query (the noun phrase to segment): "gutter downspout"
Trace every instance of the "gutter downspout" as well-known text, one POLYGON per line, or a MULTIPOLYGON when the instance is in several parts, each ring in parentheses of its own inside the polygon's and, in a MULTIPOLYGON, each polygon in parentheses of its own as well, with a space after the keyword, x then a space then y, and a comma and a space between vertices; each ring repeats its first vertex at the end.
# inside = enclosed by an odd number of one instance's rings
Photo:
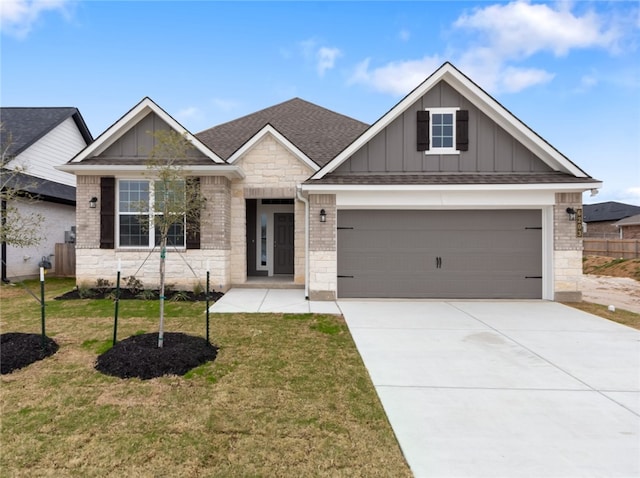
POLYGON ((302 191, 301 184, 298 184, 296 187, 297 198, 305 204, 305 299, 309 301, 309 273, 310 275, 309 266, 309 200, 302 195, 302 191))

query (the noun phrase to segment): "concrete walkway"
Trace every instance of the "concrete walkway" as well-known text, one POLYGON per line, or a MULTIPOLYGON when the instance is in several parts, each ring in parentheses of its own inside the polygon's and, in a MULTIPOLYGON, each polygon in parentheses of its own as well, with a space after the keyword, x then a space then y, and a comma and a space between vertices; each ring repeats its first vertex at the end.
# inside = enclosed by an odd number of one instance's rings
POLYGON ((413 301, 405 300, 306 302, 303 290, 263 289, 233 289, 209 309, 213 312, 310 312, 343 314, 410 468, 417 478, 436 477, 625 477, 640 477, 640 332, 551 301, 413 301))
POLYGON ((466 301, 444 302, 420 301, 338 301, 340 306, 405 456, 415 477, 640 477, 640 332, 559 304, 540 301, 466 301))
POLYGON ((208 309, 213 313, 282 313, 317 313, 342 314, 335 302, 317 302, 305 300, 304 289, 272 289, 232 288, 224 296, 208 309))

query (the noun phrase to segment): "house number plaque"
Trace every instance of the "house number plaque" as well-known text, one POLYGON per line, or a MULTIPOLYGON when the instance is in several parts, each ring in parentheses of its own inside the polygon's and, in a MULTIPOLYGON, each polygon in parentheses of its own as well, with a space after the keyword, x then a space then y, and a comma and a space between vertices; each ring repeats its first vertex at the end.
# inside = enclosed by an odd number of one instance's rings
POLYGON ((582 238, 583 236, 583 209, 581 208, 577 208, 576 211, 576 237, 582 238))

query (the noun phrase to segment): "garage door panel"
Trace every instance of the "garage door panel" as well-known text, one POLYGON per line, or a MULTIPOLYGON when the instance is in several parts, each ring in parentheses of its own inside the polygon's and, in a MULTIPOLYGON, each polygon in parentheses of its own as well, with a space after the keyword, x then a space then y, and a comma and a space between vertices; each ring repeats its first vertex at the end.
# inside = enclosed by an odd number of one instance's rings
POLYGON ((511 298, 540 298, 542 291, 542 257, 541 210, 502 210, 498 211, 338 211, 338 295, 342 297, 511 298))

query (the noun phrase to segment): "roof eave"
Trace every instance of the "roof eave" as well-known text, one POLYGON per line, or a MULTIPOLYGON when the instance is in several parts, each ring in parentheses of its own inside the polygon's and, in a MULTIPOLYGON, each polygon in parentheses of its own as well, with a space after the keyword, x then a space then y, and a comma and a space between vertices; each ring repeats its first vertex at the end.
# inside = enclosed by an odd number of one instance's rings
MULTIPOLYGON (((124 177, 130 176, 153 175, 153 170, 144 165, 84 165, 81 163, 68 163, 63 165, 55 166, 55 169, 80 176, 85 176, 89 175, 93 176, 100 175, 124 177)), ((239 166, 225 164, 223 165, 189 165, 181 166, 181 170, 187 175, 210 176, 223 176, 232 179, 243 179, 247 176, 239 166)))
POLYGON ((360 184, 321 184, 303 183, 301 186, 302 191, 313 193, 335 193, 347 191, 546 191, 569 192, 582 192, 594 189, 598 189, 602 187, 602 182, 596 181, 591 182, 569 183, 543 183, 521 184, 395 184, 391 185, 375 184, 370 184, 366 185, 360 184))

